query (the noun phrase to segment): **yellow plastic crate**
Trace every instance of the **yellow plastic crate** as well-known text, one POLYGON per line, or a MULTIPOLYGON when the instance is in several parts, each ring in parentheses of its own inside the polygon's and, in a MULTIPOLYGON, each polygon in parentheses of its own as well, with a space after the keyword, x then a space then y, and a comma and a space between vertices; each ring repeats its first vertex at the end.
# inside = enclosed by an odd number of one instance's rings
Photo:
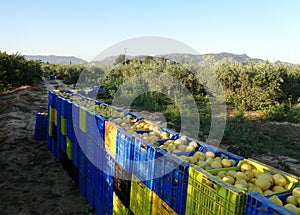
POLYGON ((155 215, 177 215, 177 213, 165 202, 154 192, 153 192, 152 209, 152 214, 155 215))
POLYGON ((86 113, 87 109, 83 107, 80 107, 79 116, 79 127, 85 134, 86 130, 86 113))
POLYGON ((117 129, 117 125, 109 121, 105 121, 105 131, 104 144, 105 148, 110 155, 115 159, 116 157, 116 143, 117 129))
POLYGON ((114 193, 113 200, 114 201, 113 204, 113 214, 116 215, 129 215, 131 214, 129 208, 126 208, 122 202, 118 197, 116 194, 117 193, 114 193))
POLYGON ((61 131, 62 135, 66 136, 67 134, 67 119, 62 116, 61 117, 61 131))
POLYGON ((52 124, 49 120, 48 130, 48 134, 51 138, 53 135, 53 129, 52 124))
POLYGON ((54 125, 57 126, 57 121, 58 113, 56 109, 54 107, 54 125))
POLYGON ((70 138, 66 137, 66 148, 67 156, 71 161, 72 159, 72 142, 68 139, 70 138))
POLYGON ((153 195, 153 191, 152 191, 136 177, 137 176, 132 175, 132 180, 130 196, 130 209, 133 213, 134 214, 138 214, 149 215, 151 214, 152 202, 153 195))
MULTIPOLYGON (((222 170, 209 170, 209 171, 211 174, 216 175, 221 171, 227 171, 232 170, 239 171, 241 166, 241 165, 246 163, 250 165, 253 168, 251 169, 256 169, 261 172, 264 173, 268 173, 273 175, 276 174, 280 174, 284 176, 287 179, 288 183, 288 188, 286 188, 290 191, 294 188, 298 186, 299 182, 299 178, 298 177, 280 170, 275 168, 268 165, 252 159, 243 159, 245 160, 241 160, 236 167, 225 168, 222 170)), ((283 193, 288 191, 284 191, 282 192, 277 192, 272 194, 278 194, 283 193)))
POLYGON ((54 123, 55 121, 55 108, 54 108, 50 106, 49 109, 49 122, 50 122, 54 123))
POLYGON ((186 215, 219 215, 241 215, 244 213, 245 203, 245 192, 227 184, 219 179, 218 177, 212 175, 206 171, 198 167, 189 167, 189 174, 188 187, 186 209, 186 215))

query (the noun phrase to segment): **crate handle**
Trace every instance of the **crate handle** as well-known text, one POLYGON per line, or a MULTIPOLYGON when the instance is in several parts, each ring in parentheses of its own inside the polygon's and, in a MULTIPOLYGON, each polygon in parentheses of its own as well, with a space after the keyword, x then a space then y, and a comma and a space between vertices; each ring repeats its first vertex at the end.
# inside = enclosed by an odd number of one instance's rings
POLYGON ((137 184, 142 188, 144 188, 144 186, 141 181, 138 181, 137 184))
POLYGON ((171 214, 170 211, 171 213, 169 206, 168 208, 168 204, 167 206, 165 202, 162 202, 162 207, 170 214, 171 214))
POLYGON ((142 143, 141 144, 141 148, 145 150, 147 149, 147 145, 142 143))

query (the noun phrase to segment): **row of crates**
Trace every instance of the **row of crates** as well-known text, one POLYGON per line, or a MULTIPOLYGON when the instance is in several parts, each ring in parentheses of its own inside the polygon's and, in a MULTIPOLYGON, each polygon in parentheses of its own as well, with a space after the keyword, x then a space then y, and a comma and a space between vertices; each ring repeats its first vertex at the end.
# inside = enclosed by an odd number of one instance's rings
MULTIPOLYGON (((114 195, 121 201, 128 213, 139 214, 269 214, 268 211, 260 213, 249 210, 249 198, 255 198, 259 194, 246 193, 223 182, 210 171, 206 171, 200 168, 194 167, 184 162, 177 157, 139 137, 133 136, 117 124, 112 122, 105 117, 94 113, 76 103, 49 90, 49 102, 48 145, 53 144, 66 154, 78 170, 79 187, 97 213, 102 215, 105 210, 107 214, 112 214, 115 208, 114 203, 114 195), (210 187, 206 184, 210 180, 210 187), (107 197, 102 199, 103 195, 107 197)), ((290 189, 298 185, 298 178, 255 161, 251 161, 223 150, 198 142, 200 152, 213 151, 218 155, 235 160, 236 169, 243 162, 249 162, 263 171, 275 173, 279 172, 285 175, 291 184, 290 189)), ((51 150, 55 156, 59 156, 57 150, 51 150)), ((267 197, 261 197, 267 201, 267 197)))

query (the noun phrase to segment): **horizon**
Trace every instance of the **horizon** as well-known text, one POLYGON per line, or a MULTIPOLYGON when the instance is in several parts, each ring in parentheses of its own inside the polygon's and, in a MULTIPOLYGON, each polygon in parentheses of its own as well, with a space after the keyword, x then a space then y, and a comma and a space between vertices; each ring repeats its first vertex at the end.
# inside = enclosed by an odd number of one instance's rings
POLYGON ((257 58, 271 62, 278 61, 300 64, 300 26, 298 22, 300 18, 298 11, 300 7, 300 2, 296 0, 280 1, 273 1, 269 0, 261 1, 256 0, 245 2, 234 0, 224 2, 215 0, 209 1, 193 1, 186 3, 178 1, 161 1, 141 2, 132 0, 125 2, 117 0, 113 1, 100 1, 92 0, 83 2, 79 1, 60 1, 56 0, 40 2, 35 0, 23 1, 4 1, 0 10, 6 19, 2 19, 2 34, 0 40, 0 50, 9 53, 19 53, 23 55, 38 55, 73 56, 89 62, 104 50, 119 42, 133 38, 147 36, 157 36, 171 38, 186 44, 201 54, 215 54, 225 52, 240 55, 245 54, 252 58, 257 58))
MULTIPOLYGON (((267 59, 262 59, 255 57, 250 56, 244 53, 240 54, 233 53, 227 52, 220 52, 218 53, 202 53, 197 54, 185 53, 170 53, 162 54, 160 55, 167 55, 178 54, 199 56, 200 55, 205 55, 224 54, 243 55, 245 55, 251 59, 256 59, 266 61, 270 61, 268 62, 274 63, 277 61, 282 62, 280 63, 285 63, 296 64, 294 65, 300 64, 300 63, 296 63, 290 62, 282 61, 279 59, 275 61, 271 61, 267 59)), ((90 60, 86 60, 82 58, 72 55, 66 56, 68 55, 58 55, 52 54, 46 55, 34 54, 30 54, 28 55, 24 55, 25 57, 28 56, 32 56, 37 57, 35 56, 50 57, 72 57, 77 58, 77 59, 86 61, 86 63, 90 63, 104 60, 107 58, 112 57, 116 57, 119 55, 115 55, 105 56, 107 57, 100 60, 94 60, 96 59, 90 60)), ((161 54, 154 55, 142 55, 136 54, 138 55, 125 55, 128 56, 132 57, 143 56, 151 56, 155 57, 156 56, 161 56, 159 55, 161 54)), ((22 53, 19 54, 23 55, 22 53)))

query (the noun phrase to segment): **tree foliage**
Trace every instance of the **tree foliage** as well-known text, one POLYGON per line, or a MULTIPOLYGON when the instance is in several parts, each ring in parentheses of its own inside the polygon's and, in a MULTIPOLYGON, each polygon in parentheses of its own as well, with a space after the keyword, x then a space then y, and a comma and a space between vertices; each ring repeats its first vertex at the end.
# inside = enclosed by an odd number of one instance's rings
POLYGON ((273 64, 267 61, 264 61, 257 64, 251 61, 243 64, 241 63, 223 63, 216 66, 216 71, 218 76, 223 84, 226 94, 228 104, 233 104, 234 106, 243 110, 263 110, 281 103, 286 102, 290 99, 295 103, 300 97, 299 89, 300 91, 300 72, 299 66, 290 66, 277 62, 273 64))
POLYGON ((23 55, 16 54, 12 54, 10 55, 5 52, 0 52, 0 90, 10 90, 10 89, 24 85, 32 85, 35 81, 40 79, 42 74, 41 67, 41 65, 39 61, 30 60, 26 60, 23 55))

